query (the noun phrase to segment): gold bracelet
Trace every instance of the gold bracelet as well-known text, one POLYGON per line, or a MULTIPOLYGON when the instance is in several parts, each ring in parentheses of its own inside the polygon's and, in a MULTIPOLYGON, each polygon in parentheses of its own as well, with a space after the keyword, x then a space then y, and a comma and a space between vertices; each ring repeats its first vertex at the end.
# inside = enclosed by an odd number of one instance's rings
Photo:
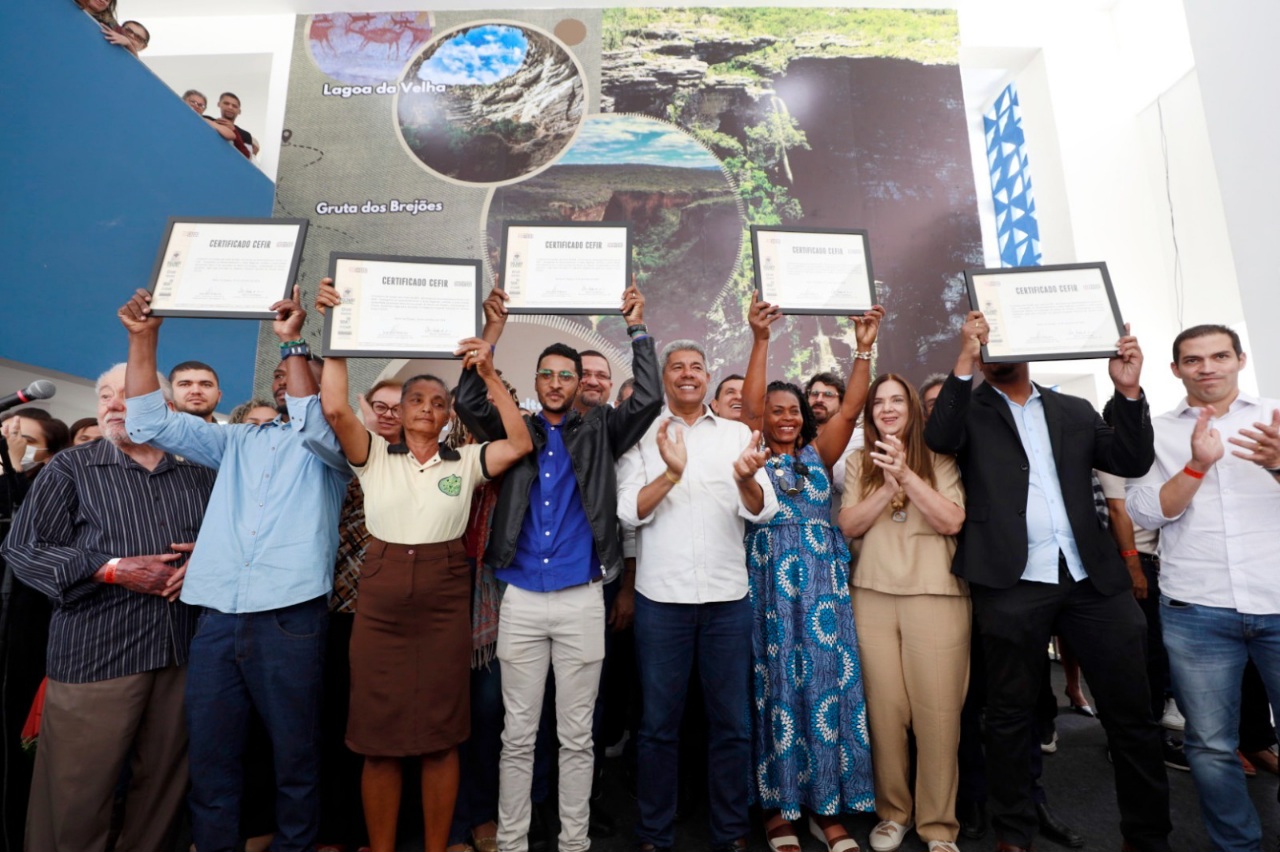
POLYGON ((669 468, 664 470, 664 475, 667 480, 673 485, 677 484, 681 481, 681 477, 673 475, 669 468))

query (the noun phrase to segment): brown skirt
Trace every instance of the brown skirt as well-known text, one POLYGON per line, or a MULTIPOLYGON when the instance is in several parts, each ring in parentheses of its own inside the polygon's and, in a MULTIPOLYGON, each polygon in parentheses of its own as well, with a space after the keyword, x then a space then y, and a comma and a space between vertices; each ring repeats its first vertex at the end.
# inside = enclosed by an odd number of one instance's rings
POLYGON ((446 750, 466 740, 470 732, 469 681, 470 651, 470 573, 462 540, 418 545, 390 544, 371 538, 365 555, 350 646, 351 681, 350 710, 345 742, 352 751, 368 756, 393 757, 421 755, 446 750))

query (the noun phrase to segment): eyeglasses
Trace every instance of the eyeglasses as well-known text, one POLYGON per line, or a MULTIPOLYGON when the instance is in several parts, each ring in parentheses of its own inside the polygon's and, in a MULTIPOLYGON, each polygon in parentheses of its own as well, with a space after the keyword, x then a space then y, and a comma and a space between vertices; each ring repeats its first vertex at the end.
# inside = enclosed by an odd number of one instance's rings
POLYGON ((538 379, 549 380, 554 376, 565 382, 576 380, 578 377, 575 372, 566 370, 556 371, 544 368, 536 370, 535 374, 538 379))
POLYGON ((834 399, 838 397, 838 393, 834 391, 827 391, 811 390, 808 394, 808 398, 815 398, 834 399))
POLYGON ((371 403, 371 407, 375 414, 382 416, 389 414, 398 414, 399 410, 399 405, 391 405, 378 401, 371 403))

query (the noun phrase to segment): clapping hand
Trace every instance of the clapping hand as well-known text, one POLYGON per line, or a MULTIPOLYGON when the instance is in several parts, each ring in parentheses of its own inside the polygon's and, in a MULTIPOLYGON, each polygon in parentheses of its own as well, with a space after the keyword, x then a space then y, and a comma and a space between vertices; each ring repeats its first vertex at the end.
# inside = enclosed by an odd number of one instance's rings
POLYGON ((907 477, 911 475, 911 469, 907 466, 905 449, 900 439, 892 435, 885 435, 882 440, 875 442, 876 450, 869 453, 872 462, 883 471, 886 484, 896 491, 901 487, 907 477))
POLYGON ((1239 432, 1240 437, 1234 437, 1227 439, 1231 444, 1243 448, 1244 452, 1237 450, 1231 451, 1234 456, 1250 461, 1272 471, 1280 467, 1280 408, 1272 411, 1271 424, 1255 422, 1253 430, 1242 428, 1239 432))
POLYGON ((660 424, 656 437, 657 447, 662 458, 671 474, 678 478, 682 476, 687 464, 687 451, 683 438, 683 428, 677 427, 673 435, 669 431, 673 421, 667 419, 660 424))
POLYGON ((1191 446, 1192 458, 1190 466, 1203 473, 1213 466, 1224 454, 1224 446, 1218 430, 1208 426, 1214 412, 1210 407, 1203 407, 1200 411, 1191 436, 1191 446))

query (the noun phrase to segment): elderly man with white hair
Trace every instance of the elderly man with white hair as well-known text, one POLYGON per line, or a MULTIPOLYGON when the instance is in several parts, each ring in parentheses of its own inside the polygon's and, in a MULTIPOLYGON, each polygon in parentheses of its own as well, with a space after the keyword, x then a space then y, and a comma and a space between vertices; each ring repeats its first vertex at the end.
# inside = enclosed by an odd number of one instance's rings
POLYGON ((32 488, 3 547, 4 557, 24 583, 49 596, 54 606, 49 638, 46 697, 28 812, 26 848, 70 852, 106 848, 115 790, 127 759, 132 765, 123 826, 116 849, 170 850, 188 778, 183 700, 188 650, 196 622, 196 610, 178 601, 187 558, 200 527, 215 478, 214 471, 145 444, 132 443, 125 428, 125 364, 118 364, 97 381, 97 420, 105 438, 55 454, 32 488))

